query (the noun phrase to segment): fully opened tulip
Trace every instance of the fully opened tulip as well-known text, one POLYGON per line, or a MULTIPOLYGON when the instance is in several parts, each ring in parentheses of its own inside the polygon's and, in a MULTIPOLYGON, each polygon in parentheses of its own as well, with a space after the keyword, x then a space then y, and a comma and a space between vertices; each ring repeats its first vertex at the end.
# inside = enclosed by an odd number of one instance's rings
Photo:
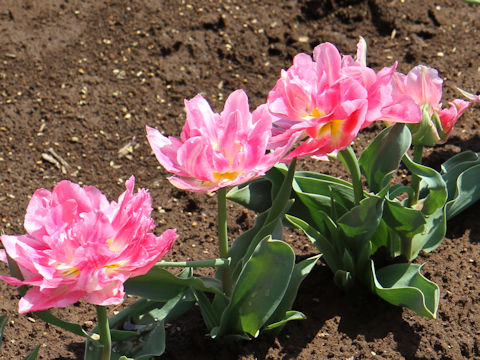
POLYGON ((263 105, 250 114, 247 95, 241 90, 237 90, 229 96, 221 113, 214 113, 206 100, 200 95, 185 101, 186 111, 186 122, 181 133, 180 139, 165 136, 155 129, 147 127, 147 137, 157 159, 166 170, 174 174, 168 179, 173 185, 181 189, 199 192, 211 192, 223 187, 241 184, 262 175, 283 157, 294 140, 271 152, 267 152, 267 145, 271 139, 272 116, 263 105))
POLYGON ((443 80, 438 75, 437 70, 429 67, 420 65, 415 67, 407 74, 396 73, 394 78, 397 91, 402 94, 408 94, 421 107, 423 114, 422 122, 418 124, 414 124, 410 125, 413 136, 413 143, 423 145, 432 146, 442 142, 446 141, 453 129, 454 125, 463 112, 469 107, 470 103, 460 99, 456 99, 450 102, 450 107, 442 109, 441 101, 443 80))
POLYGON ((295 55, 292 66, 287 70, 282 70, 281 77, 269 94, 267 103, 270 111, 278 118, 274 123, 275 128, 271 146, 282 144, 291 136, 299 133, 303 134, 304 141, 285 158, 288 159, 311 155, 321 157, 349 146, 361 129, 378 120, 386 120, 392 122, 420 122, 421 114, 417 105, 407 96, 394 92, 391 80, 397 65, 381 70, 377 73, 366 65, 366 44, 362 38, 357 47, 357 59, 355 60, 350 56, 341 56, 335 46, 329 43, 320 44, 314 49, 313 58, 306 54, 295 55))
POLYGON ((28 206, 24 224, 27 234, 18 236, 2 235, 1 240, 7 253, 19 266, 24 280, 2 276, 3 280, 15 285, 28 285, 32 286, 19 301, 19 313, 43 310, 54 307, 63 307, 76 302, 82 298, 95 305, 107 305, 121 303, 124 297, 123 283, 129 278, 145 274, 171 247, 177 235, 175 230, 169 229, 160 236, 153 235, 154 222, 151 216, 151 197, 143 188, 134 194, 134 180, 133 175, 126 183, 126 190, 119 198, 118 202, 109 202, 97 188, 90 186, 81 187, 68 181, 59 182, 51 192, 45 189, 40 189, 35 192, 28 206))

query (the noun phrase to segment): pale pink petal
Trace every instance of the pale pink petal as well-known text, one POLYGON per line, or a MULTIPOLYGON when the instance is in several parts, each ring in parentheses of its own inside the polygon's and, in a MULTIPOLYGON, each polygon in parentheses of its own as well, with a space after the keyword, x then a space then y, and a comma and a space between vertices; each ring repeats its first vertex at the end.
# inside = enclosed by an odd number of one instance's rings
POLYGON ((35 287, 30 288, 23 297, 19 300, 19 313, 25 313, 44 310, 56 307, 57 308, 61 308, 75 303, 81 298, 82 292, 80 291, 72 291, 68 287, 64 286, 58 288, 42 290, 41 292, 39 288, 35 287))
POLYGON ((362 37, 361 36, 357 45, 357 49, 356 60, 361 66, 366 67, 366 59, 367 45, 365 39, 362 37))
POLYGON ((153 128, 146 126, 147 136, 148 141, 156 157, 159 162, 167 171, 175 173, 181 173, 181 168, 178 163, 176 155, 178 150, 181 145, 178 141, 173 141, 173 138, 168 138, 163 135, 157 130, 153 128))
POLYGON ((335 82, 340 78, 341 60, 341 56, 336 47, 332 44, 327 42, 319 45, 313 50, 314 59, 317 63, 317 67, 318 71, 325 73, 328 80, 328 84, 331 85, 335 82))
POLYGON ((209 104, 205 98, 199 94, 190 100, 185 100, 185 105, 187 120, 182 130, 181 136, 181 140, 185 141, 190 138, 200 136, 204 136, 213 141, 217 141, 217 130, 215 126, 217 119, 216 115, 212 110, 209 104))

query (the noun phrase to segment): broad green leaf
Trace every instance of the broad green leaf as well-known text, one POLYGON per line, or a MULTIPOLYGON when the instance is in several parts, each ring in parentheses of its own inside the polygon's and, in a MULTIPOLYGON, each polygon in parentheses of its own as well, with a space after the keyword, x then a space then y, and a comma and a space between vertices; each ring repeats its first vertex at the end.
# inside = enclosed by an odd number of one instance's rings
POLYGON ((392 175, 398 168, 401 160, 403 156, 409 148, 411 144, 411 134, 405 124, 396 124, 381 131, 364 151, 360 157, 359 161, 361 169, 367 180, 369 187, 372 192, 377 193, 388 184, 392 175))
MULTIPOLYGON (((282 226, 282 219, 285 213, 291 205, 291 201, 286 203, 283 212, 277 214, 277 217, 272 219, 270 222, 266 222, 269 218, 269 214, 271 210, 267 213, 267 217, 264 225, 259 231, 253 238, 243 258, 242 265, 243 267, 251 256, 261 240, 268 236, 272 236, 272 237, 276 234, 281 233, 283 229, 282 226)), ((283 234, 279 238, 283 238, 283 234)))
POLYGON ((260 214, 256 217, 253 227, 244 232, 238 237, 234 240, 229 250, 228 254, 231 259, 231 264, 230 262, 231 269, 235 269, 240 261, 241 262, 251 243, 254 238, 260 231, 264 227, 265 221, 267 217, 267 212, 260 214))
POLYGON ((353 207, 350 211, 345 214, 337 221, 344 234, 345 241, 348 247, 353 250, 354 254, 358 254, 365 244, 365 242, 370 240, 370 239, 377 229, 382 218, 384 200, 378 197, 372 196, 362 200, 358 206, 353 207))
MULTIPOLYGON (((354 196, 352 185, 348 182, 325 175, 308 172, 297 172, 292 185, 297 195, 311 212, 314 210, 311 209, 320 210, 330 214, 331 202, 332 197, 336 204, 342 208, 340 215, 353 206, 354 196)), ((293 215, 298 217, 297 213, 289 212, 293 215)))
POLYGON ((393 305, 408 307, 420 315, 435 319, 439 301, 439 290, 437 285, 433 282, 425 278, 420 272, 422 265, 406 263, 389 265, 375 272, 375 268, 372 260, 371 264, 372 278, 376 293, 382 298, 393 305))
POLYGON ((441 168, 442 170, 442 177, 447 185, 448 199, 450 201, 455 197, 457 186, 457 182, 458 178, 462 173, 471 168, 477 165, 480 165, 480 159, 478 153, 470 151, 464 151, 466 152, 461 152, 455 155, 442 164, 441 168))
POLYGON ((221 284, 218 280, 211 278, 202 278, 190 276, 182 279, 180 276, 175 276, 163 268, 158 266, 153 266, 147 274, 129 279, 125 283, 125 291, 129 294, 135 295, 158 301, 167 301, 183 291, 188 287, 207 292, 222 294, 221 284))
POLYGON ((439 209, 433 214, 427 217, 426 218, 426 222, 425 231, 414 236, 412 242, 412 258, 415 258, 421 250, 429 252, 435 249, 440 245, 444 238, 446 233, 446 211, 445 207, 439 209))
POLYGON ((201 311, 202 317, 204 320, 206 326, 210 330, 218 326, 220 322, 220 317, 217 313, 207 297, 204 292, 194 290, 194 294, 201 311))
POLYGON ((405 193, 410 197, 414 196, 414 191, 412 187, 401 184, 395 184, 390 187, 390 188, 388 192, 388 198, 391 200, 395 199, 398 196, 405 193))
POLYGON ((170 299, 160 307, 157 307, 149 311, 148 314, 157 321, 165 321, 173 310, 177 307, 184 297, 184 292, 182 292, 177 294, 177 295, 170 299))
POLYGON ((480 164, 467 169, 460 174, 456 180, 456 190, 452 198, 447 204, 447 211, 446 216, 448 220, 452 218, 480 199, 480 164))
POLYGON ((121 311, 117 314, 109 318, 109 324, 110 328, 114 328, 120 326, 129 318, 137 317, 142 314, 147 313, 153 309, 163 306, 164 302, 159 302, 146 299, 142 299, 138 300, 121 311))
POLYGON ((35 360, 37 358, 40 346, 38 345, 30 354, 23 358, 23 360, 35 360))
POLYGON ((378 249, 383 246, 387 246, 388 242, 389 233, 388 231, 388 227, 383 219, 382 219, 374 234, 372 236, 370 240, 372 248, 371 249, 371 255, 375 254, 378 249))
POLYGON ((334 272, 340 267, 341 263, 340 255, 337 251, 337 248, 323 235, 312 226, 303 220, 290 215, 286 215, 287 220, 289 221, 299 229, 303 231, 323 256, 324 260, 332 271, 334 272))
POLYGON ((287 322, 294 320, 302 320, 306 319, 306 316, 302 313, 298 311, 288 311, 284 314, 283 319, 279 321, 268 325, 264 328, 264 331, 268 331, 275 330, 276 332, 280 331, 287 322))
POLYGON ((393 200, 385 199, 384 208, 383 219, 390 228, 405 237, 411 238, 415 235, 424 231, 426 221, 424 216, 420 211, 403 206, 400 202, 393 200))
POLYGON ((227 197, 228 199, 240 204, 249 209, 258 212, 263 212, 270 208, 272 203, 272 198, 271 194, 272 190, 272 183, 267 177, 261 177, 244 184, 234 187, 228 192, 227 197))
POLYGON ((89 335, 85 331, 79 324, 68 322, 57 317, 50 312, 50 310, 44 310, 40 311, 34 312, 34 314, 44 321, 51 324, 62 328, 82 337, 88 337, 89 335))
POLYGON ((294 266, 295 256, 293 251, 289 245, 283 241, 271 240, 267 239, 261 241, 243 268, 233 290, 230 303, 222 315, 220 326, 215 335, 220 336, 234 334, 248 334, 253 337, 257 337, 261 328, 273 313, 281 301, 288 287, 294 266))
POLYGON ((267 223, 282 216, 289 201, 291 193, 292 183, 295 172, 296 158, 290 164, 286 175, 283 180, 279 189, 272 195, 274 196, 271 209, 269 211, 265 222, 267 223))
POLYGON ((420 200, 423 204, 421 211, 426 215, 430 215, 432 214, 444 206, 447 199, 447 190, 446 185, 441 175, 432 168, 414 163, 406 154, 403 158, 403 162, 412 173, 421 178, 420 189, 420 197, 427 192, 429 194, 420 200))
POLYGON ((318 260, 322 255, 320 254, 306 259, 296 264, 293 270, 288 287, 282 300, 266 323, 265 330, 275 328, 277 334, 282 328, 285 323, 291 320, 298 320, 298 314, 301 314, 304 319, 304 315, 298 312, 297 316, 290 311, 296 298, 300 285, 313 268, 318 260))
POLYGON ((480 160, 479 154, 469 150, 458 153, 451 157, 441 165, 442 175, 455 172, 455 177, 458 177, 459 174, 473 165, 477 165, 480 160))
POLYGON ((138 334, 134 331, 120 330, 112 329, 110 330, 111 336, 111 340, 114 341, 125 341, 133 338, 137 336, 138 334))
POLYGON ((149 331, 147 335, 142 337, 141 344, 141 348, 135 352, 135 360, 149 360, 155 356, 159 356, 163 354, 165 350, 165 328, 163 322, 155 322, 153 329, 149 331))

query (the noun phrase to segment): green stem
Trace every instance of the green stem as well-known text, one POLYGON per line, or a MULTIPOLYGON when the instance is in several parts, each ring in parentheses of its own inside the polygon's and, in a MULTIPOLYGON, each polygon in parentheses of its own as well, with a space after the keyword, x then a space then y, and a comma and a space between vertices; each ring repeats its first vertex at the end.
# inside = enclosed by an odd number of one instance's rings
POLYGON ((412 247, 412 238, 410 237, 402 236, 401 241, 401 254, 405 256, 408 261, 412 260, 411 259, 412 247))
POLYGON ((106 308, 105 306, 98 305, 96 306, 97 314, 98 326, 100 338, 100 342, 103 347, 100 358, 99 360, 110 360, 111 352, 111 338, 109 325, 106 308))
MULTIPOLYGON (((218 207, 218 235, 219 253, 221 258, 226 259, 228 258, 228 249, 229 251, 228 242, 227 222, 226 207, 226 194, 227 192, 225 186, 217 191, 218 207)), ((221 273, 223 288, 224 293, 228 296, 232 295, 231 294, 232 288, 232 282, 230 266, 228 265, 219 268, 219 270, 221 273)))
POLYGON ((363 186, 362 184, 360 167, 356 156, 351 146, 348 147, 340 151, 338 155, 341 160, 344 164, 352 179, 352 183, 354 192, 354 199, 355 205, 359 205, 360 201, 363 199, 363 186))
MULTIPOLYGON (((414 192, 414 193, 413 197, 409 199, 409 205, 410 207, 414 205, 418 202, 419 197, 420 183, 420 177, 414 174, 412 174, 411 186, 414 192)), ((413 161, 418 164, 422 164, 423 146, 424 145, 418 144, 417 144, 413 146, 413 161)))
POLYGON ((156 262, 155 266, 162 267, 194 267, 192 268, 201 267, 224 267, 230 265, 230 258, 225 259, 221 258, 219 259, 191 261, 172 262, 164 261, 156 262))

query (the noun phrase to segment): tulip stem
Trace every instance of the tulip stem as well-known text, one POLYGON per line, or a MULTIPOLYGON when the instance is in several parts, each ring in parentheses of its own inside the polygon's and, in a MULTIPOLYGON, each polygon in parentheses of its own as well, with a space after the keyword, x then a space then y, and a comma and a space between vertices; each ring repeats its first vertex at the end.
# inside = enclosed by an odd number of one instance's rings
MULTIPOLYGON (((412 173, 411 186, 414 192, 414 195, 410 198, 409 202, 409 206, 411 206, 415 205, 418 201, 419 197, 420 185, 420 177, 412 173)), ((419 144, 417 144, 413 146, 413 161, 418 164, 422 165, 423 145, 419 144)))
POLYGON ((98 325, 100 340, 99 340, 103 347, 100 356, 100 360, 110 360, 111 352, 111 340, 110 329, 107 315, 106 306, 96 305, 98 325))
POLYGON ((199 267, 222 267, 229 266, 231 261, 230 258, 227 259, 221 258, 217 259, 192 261, 185 261, 175 262, 161 261, 156 263, 155 266, 160 267, 190 267, 194 268, 199 267))
POLYGON ((339 158, 344 164, 351 176, 354 194, 354 201, 355 205, 359 205, 361 200, 363 199, 363 188, 359 163, 352 146, 348 146, 348 147, 338 153, 339 158))
MULTIPOLYGON (((225 187, 221 187, 217 192, 218 206, 218 234, 219 250, 220 258, 224 259, 228 259, 228 254, 229 250, 228 241, 227 218, 226 211, 226 195, 227 191, 225 187)), ((223 288, 224 293, 228 296, 232 295, 231 294, 232 288, 232 282, 230 266, 227 265, 219 268, 219 270, 221 273, 223 288)))

